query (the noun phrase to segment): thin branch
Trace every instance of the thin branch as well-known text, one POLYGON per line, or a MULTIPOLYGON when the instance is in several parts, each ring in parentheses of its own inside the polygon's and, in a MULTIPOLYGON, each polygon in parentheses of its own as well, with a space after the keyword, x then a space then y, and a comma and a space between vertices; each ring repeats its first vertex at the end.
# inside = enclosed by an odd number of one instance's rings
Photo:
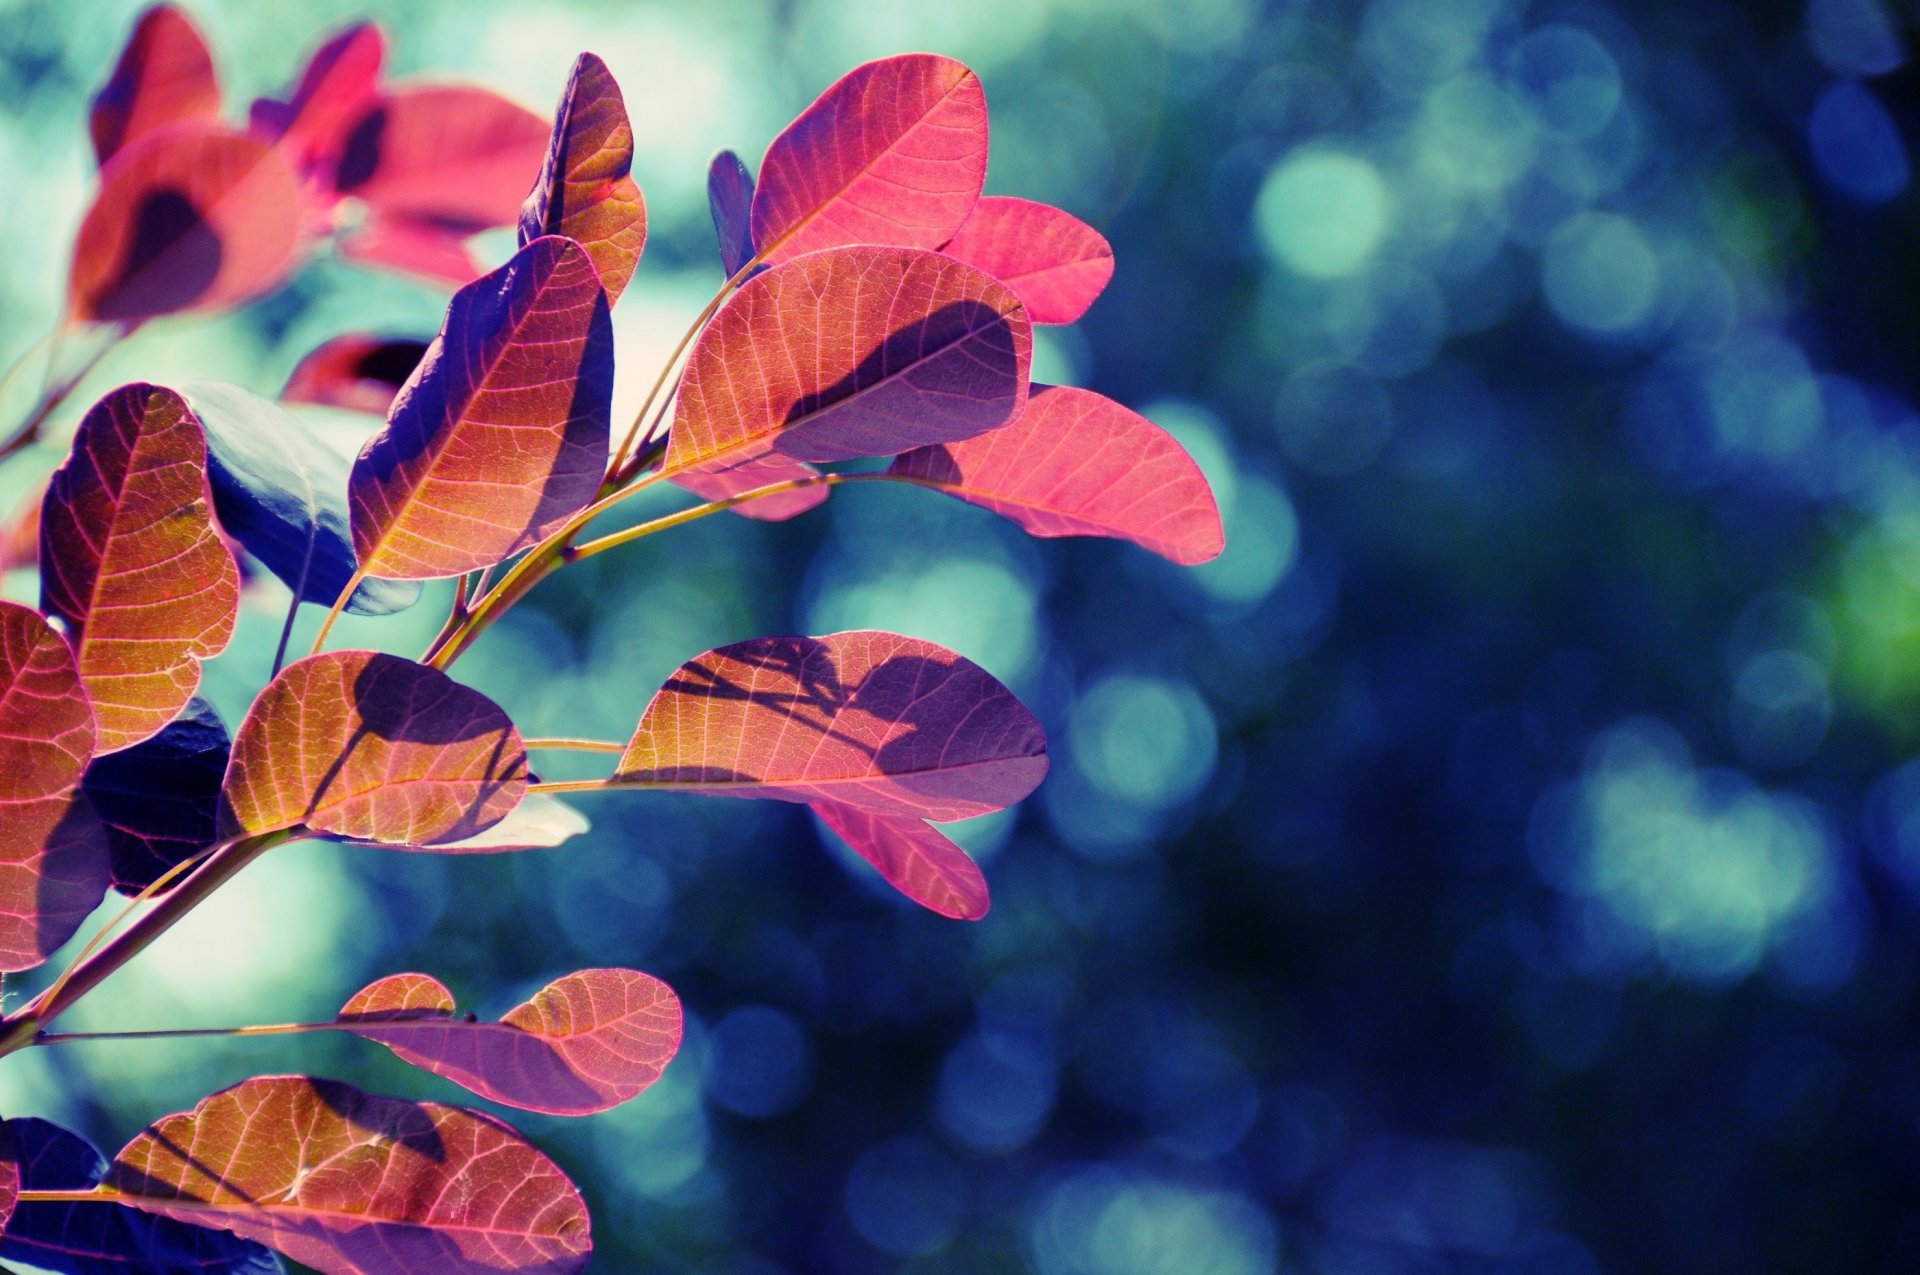
POLYGON ((625 751, 626 746, 616 742, 574 738, 541 738, 537 739, 523 739, 523 746, 528 749, 575 751, 619 754, 625 751))

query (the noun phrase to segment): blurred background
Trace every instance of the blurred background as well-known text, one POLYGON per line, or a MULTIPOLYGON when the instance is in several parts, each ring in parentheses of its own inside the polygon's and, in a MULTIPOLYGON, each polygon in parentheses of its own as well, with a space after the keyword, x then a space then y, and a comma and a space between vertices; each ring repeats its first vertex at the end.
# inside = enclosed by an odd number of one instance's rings
MULTIPOLYGON (((1912 299, 1920 289, 1912 149, 1920 134, 1912 8, 1873 0, 1065 0, 345 3, 196 0, 233 102, 285 86, 325 30, 366 15, 387 25, 399 71, 481 82, 547 112, 578 50, 601 53, 626 90, 653 229, 619 314, 622 416, 720 278, 703 197, 707 157, 730 146, 749 159, 828 82, 867 57, 920 48, 961 57, 984 77, 995 125, 988 189, 1059 203, 1111 237, 1117 278, 1080 326, 1041 332, 1035 378, 1096 387, 1174 430, 1210 474, 1227 520, 1227 554, 1190 572, 1114 542, 1031 542, 992 515, 920 492, 857 488, 781 527, 718 517, 557 576, 458 666, 532 734, 624 738, 658 682, 698 651, 759 634, 885 627, 952 645, 1015 687, 1050 729, 1054 773, 1017 812, 963 828, 996 899, 979 925, 944 921, 899 899, 792 807, 662 796, 581 798, 594 831, 556 852, 456 860, 305 844, 272 855, 70 1017, 75 1030, 323 1018, 374 975, 421 968, 489 1015, 573 967, 629 964, 669 979, 689 1008, 687 1046, 655 1090, 589 1120, 513 1117, 581 1183, 606 1271, 1188 1275, 1912 1270, 1920 1238, 1920 423, 1912 299)), ((25 349, 57 313, 72 230, 92 191, 84 101, 111 66, 135 5, 0 2, 0 357, 25 349)), ((66 1120, 113 1149, 148 1120, 248 1074, 306 1069, 403 1095, 472 1101, 359 1041, 313 1038, 34 1050, 0 1065, 0 1108, 66 1120)), ((116 352, 62 419, 120 380, 221 377, 271 395, 307 349, 348 329, 431 335, 447 292, 325 259, 244 311, 156 322, 116 352)), ((286 595, 266 580, 206 688, 232 724, 265 676, 286 595)), ((444 590, 399 618, 347 622, 338 641, 417 653, 444 613, 444 590)), ((59 460, 56 442, 0 475, 8 508, 59 460)))

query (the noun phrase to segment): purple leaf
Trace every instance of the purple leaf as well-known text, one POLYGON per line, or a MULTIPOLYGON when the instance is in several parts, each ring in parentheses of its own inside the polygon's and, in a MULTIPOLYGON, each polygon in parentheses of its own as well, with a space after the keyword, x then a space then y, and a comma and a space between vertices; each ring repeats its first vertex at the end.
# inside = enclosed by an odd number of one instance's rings
POLYGON ((937 913, 954 919, 979 920, 987 914, 990 904, 989 889, 979 868, 965 851, 924 820, 883 816, 854 807, 818 801, 811 806, 817 816, 903 895, 937 913))
POLYGON ((220 92, 210 52, 199 31, 179 8, 160 3, 142 12, 108 81, 93 98, 89 127, 98 162, 103 165, 128 144, 170 125, 188 121, 216 121, 220 111, 220 92))
POLYGON ((982 197, 956 235, 940 251, 973 265, 1005 283, 1019 296, 1033 322, 1041 324, 1069 324, 1078 320, 1107 285, 1114 271, 1113 253, 1104 236, 1059 208, 1028 200, 1003 197, 982 197))
POLYGON ((743 160, 731 150, 723 150, 714 156, 709 168, 707 187, 710 215, 713 222, 723 266, 729 279, 754 257, 750 217, 755 182, 743 160))
POLYGON ((172 868, 215 843, 220 789, 231 749, 227 729, 210 704, 196 696, 180 716, 158 734, 130 748, 94 759, 85 772, 81 787, 101 821, 111 860, 113 886, 126 894, 138 894, 172 868))
POLYGON ((631 176, 633 135, 620 89, 603 62, 592 53, 582 53, 575 63, 557 109, 551 139, 539 176, 519 215, 519 235, 522 246, 544 235, 561 235, 584 245, 598 270, 610 304, 616 302, 634 272, 648 236, 646 210, 641 191, 631 176))
POLYGON ((276 142, 302 173, 329 170, 344 143, 348 127, 365 113, 376 97, 385 51, 385 39, 379 27, 366 21, 345 28, 321 45, 310 58, 289 100, 258 99, 251 105, 250 120, 254 131, 276 142))

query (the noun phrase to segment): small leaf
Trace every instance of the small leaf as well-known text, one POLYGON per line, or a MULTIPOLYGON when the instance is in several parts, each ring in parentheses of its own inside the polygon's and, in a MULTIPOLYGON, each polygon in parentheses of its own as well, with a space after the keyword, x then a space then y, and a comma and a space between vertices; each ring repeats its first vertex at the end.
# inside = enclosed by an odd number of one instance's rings
POLYGON ((829 636, 756 639, 711 651, 682 666, 650 702, 617 769, 613 782, 712 795, 842 804, 880 815, 948 821, 995 811, 1024 798, 1047 771, 1045 735, 1031 713, 1001 684, 975 664, 931 642, 870 630, 829 636))
POLYGON ((183 12, 170 4, 159 4, 142 12, 110 77, 92 101, 89 127, 97 158, 102 166, 126 145, 169 125, 192 120, 216 121, 220 111, 220 93, 211 54, 201 34, 183 12))
POLYGON ((69 285, 75 319, 133 324, 167 313, 231 305, 264 293, 279 284, 293 268, 301 212, 297 182, 285 158, 263 140, 210 125, 182 124, 149 136, 117 154, 102 172, 101 187, 78 229, 69 285))
POLYGON ((235 560, 213 528, 208 498, 206 441, 200 425, 177 392, 137 382, 111 391, 86 413, 75 436, 71 455, 50 480, 41 518, 42 594, 46 610, 65 622, 98 722, 98 747, 103 753, 125 748, 157 733, 181 711, 200 684, 200 662, 226 649, 236 617, 240 583, 235 560))
POLYGON ((385 52, 385 39, 379 27, 367 21, 349 26, 326 41, 312 54, 291 97, 285 101, 263 98, 252 103, 250 121, 254 131, 275 141, 302 173, 331 166, 344 142, 347 128, 364 115, 375 99, 385 52))
POLYGON ((774 140, 764 158, 752 207, 752 239, 769 264, 822 248, 860 243, 938 249, 960 228, 980 194, 987 166, 988 122, 984 92, 974 73, 958 61, 927 54, 906 54, 861 65, 836 82, 774 140))
POLYGON ((1224 538, 1218 506, 1200 468, 1172 437, 1153 423, 1094 392, 1076 388, 1036 386, 1026 407, 1008 426, 980 438, 920 449, 897 457, 889 472, 935 485, 954 497, 1001 513, 1037 537, 1100 536, 1129 540, 1184 566, 1208 561, 1223 551, 1224 538))
MULTIPOLYGON (((186 382, 179 390, 203 425, 208 447, 210 484, 215 510, 224 529, 304 601, 330 607, 352 576, 356 561, 350 537, 347 498, 349 460, 314 434, 306 424, 272 402, 241 388, 214 382, 186 382)), ((417 603, 423 589, 418 583, 369 579, 357 587, 345 610, 357 614, 385 616, 417 603)))
POLYGON ((722 150, 710 162, 707 187, 710 215, 714 225, 722 263, 728 277, 735 275, 754 255, 750 218, 755 182, 743 160, 731 150, 722 150))
POLYGON ((93 759, 84 776, 81 787, 101 821, 111 858, 113 885, 124 893, 137 895, 169 870, 215 843, 219 794, 231 749, 227 728, 209 703, 195 696, 181 716, 156 735, 127 749, 93 759))
POLYGON ((482 272, 467 242, 473 233, 469 227, 442 228, 435 223, 375 212, 367 218, 365 224, 339 241, 339 249, 343 258, 360 264, 391 269, 432 281, 460 286, 471 282, 482 272))
POLYGON ((258 695, 236 734, 222 798, 221 837, 305 826, 317 832, 399 846, 431 846, 475 836, 507 816, 524 796, 529 774, 519 733, 495 703, 434 669, 400 657, 365 651, 340 651, 314 656, 289 665, 258 695))
POLYGON ((477 1275, 506 1271, 558 1275, 582 1269, 591 1251, 589 1219, 578 1192, 556 1165, 504 1124, 473 1112, 370 1095, 337 1082, 297 1076, 249 1079, 151 1127, 120 1152, 102 1180, 105 1193, 127 1207, 197 1226, 227 1229, 325 1273, 431 1272, 435 1275, 477 1275))
POLYGON ((1069 324, 1079 320, 1111 279, 1115 265, 1111 248, 1104 236, 1059 208, 1028 200, 1003 197, 982 197, 956 235, 940 250, 982 270, 1008 285, 1019 297, 1033 322, 1041 324, 1069 324))
POLYGON ((331 339, 313 350, 296 366, 280 396, 283 402, 305 402, 386 416, 395 396, 420 363, 429 343, 423 340, 350 334, 331 339))
POLYGON ((623 969, 591 969, 559 978, 495 1023, 457 1020, 452 995, 434 979, 418 974, 396 975, 376 981, 350 999, 340 1014, 341 1029, 385 1045, 405 1061, 450 1080, 483 1097, 521 1109, 559 1115, 587 1115, 625 1103, 652 1085, 678 1050, 683 1026, 679 1000, 665 983, 645 974, 623 969))
MULTIPOLYGON (((684 473, 671 480, 677 485, 710 501, 721 500, 775 483, 818 476, 822 472, 809 464, 769 453, 723 469, 697 470, 684 473)), ((818 506, 828 497, 831 489, 824 484, 751 500, 733 507, 731 512, 756 520, 774 522, 787 520, 818 506)))
POLYGON ((584 815, 548 794, 529 792, 510 814, 484 831, 460 840, 429 845, 394 846, 378 842, 338 838, 343 844, 381 849, 430 852, 446 854, 488 854, 553 848, 591 830, 591 824, 584 815))
POLYGON ((575 63, 557 109, 550 141, 539 175, 519 214, 519 237, 522 247, 545 234, 569 237, 588 249, 611 304, 617 300, 632 276, 644 248, 647 232, 646 210, 641 191, 631 176, 633 134, 619 87, 599 57, 583 52, 575 63))
POLYGON ((1011 291, 981 272, 945 256, 913 249, 859 247, 825 250, 768 270, 745 284, 708 326, 694 346, 679 397, 664 470, 672 477, 689 470, 725 469, 773 453, 795 460, 823 462, 897 453, 918 446, 970 437, 1004 423, 1026 400, 1032 328, 1011 291))
POLYGON ((595 497, 608 457, 613 369, 612 332, 606 296, 588 253, 572 240, 546 236, 521 249, 505 266, 454 294, 445 324, 394 403, 387 426, 370 440, 353 467, 349 488, 352 531, 359 562, 373 576, 399 580, 446 577, 489 566, 536 542, 595 497))
POLYGON ((515 223, 528 188, 528 175, 539 170, 547 148, 549 128, 544 118, 490 91, 463 86, 418 86, 397 89, 376 100, 349 128, 334 177, 338 194, 360 198, 384 213, 467 233, 515 223))
POLYGON ((811 806, 817 816, 903 895, 937 913, 954 919, 979 920, 987 914, 990 904, 989 890, 979 867, 963 849, 923 820, 881 816, 854 807, 819 801, 811 806))

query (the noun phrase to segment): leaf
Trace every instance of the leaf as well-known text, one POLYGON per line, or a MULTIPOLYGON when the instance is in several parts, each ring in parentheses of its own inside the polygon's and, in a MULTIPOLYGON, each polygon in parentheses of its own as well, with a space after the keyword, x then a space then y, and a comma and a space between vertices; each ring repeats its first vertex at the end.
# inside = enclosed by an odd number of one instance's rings
POLYGON ((95 742, 94 717, 68 645, 37 612, 13 602, 0 601, 0 971, 25 970, 41 964, 72 935, 105 895, 109 860, 97 820, 78 787, 95 742))
POLYGON ((729 279, 754 257, 751 221, 751 208, 754 192, 754 180, 743 160, 731 150, 721 150, 710 163, 707 186, 710 215, 714 225, 723 266, 729 279))
POLYGON ((403 974, 380 979, 352 997, 339 1014, 342 1029, 387 1046, 404 1060, 492 1100, 521 1109, 557 1115, 586 1115, 622 1104, 652 1086, 677 1051, 684 1028, 679 1000, 666 984, 646 974, 622 969, 591 969, 560 977, 495 1023, 456 1019, 452 994, 425 974, 403 974))
MULTIPOLYGON (((350 536, 347 494, 350 461, 312 432, 306 424, 272 402, 238 387, 212 382, 186 382, 180 390, 203 425, 210 459, 208 471, 215 512, 225 530, 303 600, 330 607, 352 576, 356 561, 350 536)), ((356 589, 345 610, 356 614, 383 615, 401 611, 417 602, 423 591, 419 583, 368 579, 356 589)))
MULTIPOLYGON (((757 457, 723 469, 689 471, 673 478, 675 484, 710 501, 721 500, 775 483, 818 476, 821 471, 805 463, 770 454, 757 457)), ((733 507, 731 512, 756 520, 772 522, 784 521, 818 506, 828 497, 831 489, 826 484, 755 499, 733 507)))
POLYGON ((650 702, 614 776, 614 782, 726 796, 842 804, 880 815, 949 821, 1002 809, 1032 792, 1047 769, 1045 737, 1036 719, 1006 688, 974 663, 928 641, 866 630, 823 637, 763 638, 719 648, 683 665, 650 702))
POLYGON ((461 286, 473 281, 481 272, 467 241, 473 232, 467 227, 443 228, 428 222, 375 212, 368 217, 364 225, 341 240, 339 246, 342 257, 360 264, 389 268, 429 280, 461 286))
POLYGON ((591 823, 581 813, 545 793, 528 793, 510 814, 484 831, 460 840, 429 845, 394 846, 378 842, 339 838, 344 844, 373 848, 432 852, 446 854, 487 854, 553 848, 591 830, 591 823))
POLYGON ((254 131, 275 141, 302 173, 329 167, 336 160, 349 126, 363 116, 376 97, 386 44, 379 26, 363 21, 343 29, 320 46, 308 60, 299 82, 288 100, 258 99, 251 106, 250 121, 254 131))
POLYGON ((906 54, 863 64, 837 81, 773 141, 764 158, 752 206, 752 240, 769 264, 822 248, 860 243, 938 249, 960 228, 981 192, 987 166, 988 124, 985 96, 977 76, 959 61, 927 54, 906 54))
MULTIPOLYGON (((20 1203, 0 1243, 0 1256, 72 1275, 279 1275, 284 1268, 269 1250, 223 1231, 147 1215, 111 1203, 35 1202, 20 1203)), ((5 1120, 4 1129, 19 1157, 19 1185, 29 1190, 85 1190, 95 1187, 107 1170, 107 1162, 88 1140, 50 1122, 33 1117, 5 1120)))
POLYGON ((954 919, 980 920, 990 908, 989 888, 978 866, 963 849, 923 820, 889 817, 830 802, 812 803, 816 815, 902 894, 934 912, 954 919))
POLYGON ((249 1079, 151 1127, 122 1149, 104 1176, 103 1188, 125 1206, 199 1226, 222 1228, 275 1249, 322 1272, 431 1272, 436 1275, 513 1271, 528 1275, 562 1275, 583 1268, 592 1249, 588 1216, 578 1192, 554 1163, 499 1121, 457 1108, 374 1096, 333 1081, 294 1076, 249 1079))
POLYGON ((586 248, 598 270, 610 304, 616 302, 632 276, 643 251, 647 233, 646 209, 641 191, 630 174, 633 155, 633 134, 619 87, 599 57, 583 52, 575 63, 557 109, 550 141, 539 175, 519 214, 519 237, 522 247, 545 234, 569 237, 586 248))
POLYGON ((1184 566, 1208 561, 1223 551, 1224 537, 1218 507, 1203 473, 1177 441, 1153 423, 1096 393, 1078 388, 1036 386, 1027 406, 1009 425, 984 437, 916 450, 897 457, 889 472, 934 486, 957 498, 1003 514, 1037 537, 1100 536, 1129 540, 1184 566))
POLYGON ((227 729, 209 702, 196 696, 179 717, 156 735, 122 751, 98 757, 87 767, 81 787, 102 823, 111 863, 113 885, 127 895, 138 894, 172 868, 215 843, 220 789, 231 749, 227 729))
POLYGON ((4 1121, 0 1121, 0 1238, 4 1237, 17 1206, 22 1174, 18 1147, 15 1137, 4 1121))
POLYGON ((1031 327, 1012 292, 981 272, 945 256, 911 249, 857 247, 825 250, 768 270, 744 285, 701 334, 689 358, 665 462, 665 473, 729 468, 771 453, 815 463, 897 453, 918 446, 971 437, 1004 423, 1025 401, 1031 355, 1031 327))
POLYGON ((51 478, 43 506, 41 532, 42 595, 45 609, 65 622, 97 718, 99 751, 111 753, 156 734, 182 710, 200 683, 200 662, 226 649, 236 619, 240 578, 232 555, 215 532, 209 509, 206 437, 181 396, 169 389, 137 382, 111 391, 88 411, 75 434, 71 454, 51 478))
POLYGON ((547 148, 549 129, 546 119, 486 89, 457 86, 417 86, 398 89, 381 96, 349 126, 334 178, 338 194, 362 199, 383 213, 466 233, 515 223, 528 188, 528 175, 539 170, 547 148))
POLYGON ((431 846, 475 836, 507 816, 524 796, 529 772, 520 734, 495 703, 434 669, 390 654, 339 650, 289 664, 257 697, 237 732, 225 781, 220 823, 222 837, 305 826, 317 832, 399 846, 431 846))
POLYGON ((415 370, 428 347, 428 341, 350 333, 327 341, 305 356, 295 368, 280 396, 283 402, 305 402, 386 416, 398 391, 415 370))
POLYGON ((952 240, 940 250, 988 273, 1012 288, 1035 324, 1068 324, 1077 321, 1104 289, 1114 273, 1112 248, 1101 234, 1061 209, 1029 200, 1004 197, 982 197, 952 240))
POLYGON ((92 99, 89 128, 97 158, 102 165, 128 144, 167 126, 185 121, 216 121, 221 108, 220 92, 210 51, 198 30, 184 12, 167 3, 148 8, 139 18, 108 81, 92 99))
POLYGON ((590 257, 580 245, 560 237, 542 237, 522 249, 506 265, 454 294, 443 328, 394 402, 387 426, 370 440, 353 467, 348 489, 353 537, 360 564, 370 575, 392 579, 435 579, 489 566, 542 538, 595 497, 607 465, 613 371, 612 332, 607 300, 590 257))
POLYGON ((279 284, 293 268, 301 211, 297 181, 286 160, 265 141, 208 124, 182 124, 144 138, 119 153, 102 171, 101 187, 78 229, 69 285, 75 319, 132 324, 169 313, 231 305, 264 293, 279 284))

